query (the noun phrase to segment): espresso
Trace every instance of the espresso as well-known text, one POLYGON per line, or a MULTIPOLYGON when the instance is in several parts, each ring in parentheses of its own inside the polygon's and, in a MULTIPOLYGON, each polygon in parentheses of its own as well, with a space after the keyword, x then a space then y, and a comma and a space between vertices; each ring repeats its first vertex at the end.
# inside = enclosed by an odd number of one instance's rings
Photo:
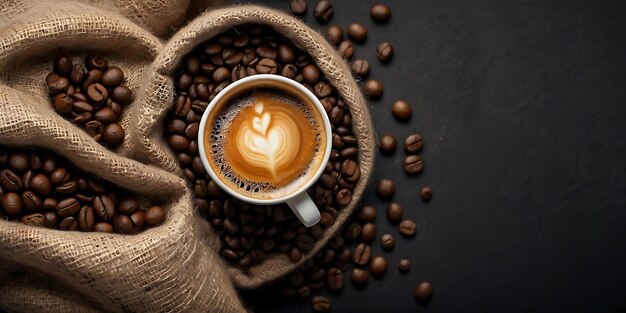
POLYGON ((281 90, 268 88, 258 88, 243 92, 219 103, 213 118, 209 117, 209 122, 206 130, 205 143, 207 158, 213 170, 226 185, 240 193, 256 199, 276 199, 292 193, 309 181, 321 164, 327 144, 324 138, 325 131, 320 114, 313 104, 281 90))

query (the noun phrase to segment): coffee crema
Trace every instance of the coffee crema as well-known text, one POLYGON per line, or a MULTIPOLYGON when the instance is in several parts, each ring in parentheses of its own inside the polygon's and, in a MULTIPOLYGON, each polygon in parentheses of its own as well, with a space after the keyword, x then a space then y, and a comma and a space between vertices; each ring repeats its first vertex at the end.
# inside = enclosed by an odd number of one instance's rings
POLYGON ((321 117, 314 105, 280 90, 263 88, 245 92, 224 100, 213 119, 209 119, 205 137, 205 145, 209 162, 213 170, 226 185, 240 193, 258 199, 267 199, 278 198, 292 193, 309 180, 315 173, 323 158, 327 143, 323 139, 325 132, 321 117))

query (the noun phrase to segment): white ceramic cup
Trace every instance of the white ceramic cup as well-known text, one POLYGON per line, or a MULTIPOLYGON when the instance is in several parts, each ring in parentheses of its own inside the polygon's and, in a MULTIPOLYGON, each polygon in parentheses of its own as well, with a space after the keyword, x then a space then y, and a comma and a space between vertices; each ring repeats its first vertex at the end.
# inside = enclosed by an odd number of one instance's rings
POLYGON ((332 146, 332 128, 328 117, 321 103, 313 93, 296 81, 277 75, 261 74, 243 78, 231 84, 221 91, 210 103, 203 115, 200 124, 198 136, 199 149, 202 162, 209 175, 215 183, 233 197, 246 202, 259 205, 271 205, 286 202, 295 214, 305 226, 310 227, 319 222, 321 216, 318 208, 307 193, 307 191, 323 173, 329 159, 332 146), (249 90, 264 87, 294 94, 298 98, 307 98, 315 105, 324 126, 326 141, 326 148, 321 162, 309 180, 292 193, 273 199, 255 199, 240 193, 223 182, 218 174, 214 172, 208 160, 205 145, 205 132, 209 116, 214 109, 219 109, 217 105, 223 97, 234 90, 239 93, 249 90), (282 85, 290 87, 288 92, 273 85, 282 85))

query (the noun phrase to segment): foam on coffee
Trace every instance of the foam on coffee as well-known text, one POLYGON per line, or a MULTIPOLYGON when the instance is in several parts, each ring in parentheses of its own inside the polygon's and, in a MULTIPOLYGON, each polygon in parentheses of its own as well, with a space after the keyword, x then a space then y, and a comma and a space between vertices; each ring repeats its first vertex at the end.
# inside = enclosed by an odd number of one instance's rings
POLYGON ((211 128, 207 127, 205 138, 209 162, 222 181, 230 187, 247 196, 259 199, 268 199, 277 198, 290 194, 308 181, 317 169, 323 158, 327 143, 323 139, 325 132, 318 110, 310 104, 285 92, 274 89, 255 89, 232 98, 218 111, 211 128))

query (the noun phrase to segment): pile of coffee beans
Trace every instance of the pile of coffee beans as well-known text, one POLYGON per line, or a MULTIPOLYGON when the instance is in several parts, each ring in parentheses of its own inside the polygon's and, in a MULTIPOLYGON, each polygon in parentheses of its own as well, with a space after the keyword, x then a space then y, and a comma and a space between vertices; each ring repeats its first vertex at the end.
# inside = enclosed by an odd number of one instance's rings
POLYGON ((116 232, 124 234, 135 234, 146 228, 159 225, 165 219, 165 211, 161 206, 142 207, 139 198, 126 191, 112 185, 76 168, 63 159, 51 153, 40 150, 30 150, 0 146, 0 218, 17 221, 29 225, 63 230, 91 232, 116 232))
MULTIPOLYGON (((219 234, 222 243, 220 253, 226 260, 245 269, 264 260, 267 255, 278 252, 287 254, 292 262, 298 262, 304 253, 312 250, 315 244, 334 223, 340 211, 351 202, 354 188, 361 175, 357 162, 359 153, 357 142, 352 130, 352 118, 348 107, 308 54, 297 48, 286 38, 269 27, 258 25, 242 25, 227 31, 200 45, 185 57, 179 73, 175 78, 177 98, 165 122, 165 138, 182 166, 186 178, 194 191, 194 202, 198 209, 219 234), (303 84, 319 98, 332 124, 332 149, 329 163, 321 177, 308 191, 321 212, 321 222, 310 228, 304 227, 286 205, 264 206, 248 204, 237 200, 224 193, 209 177, 199 157, 198 144, 199 121, 210 101, 229 84, 242 78, 260 73, 281 75, 303 84)), ((300 2, 294 1, 292 7, 301 6, 300 2)))
POLYGON ((85 65, 78 63, 74 64, 72 58, 65 56, 58 57, 54 62, 53 71, 46 76, 45 81, 52 99, 52 105, 57 112, 82 128, 96 141, 110 148, 120 145, 124 141, 125 132, 118 122, 125 106, 131 103, 133 98, 132 92, 124 83, 124 73, 118 66, 109 66, 107 60, 97 55, 90 55, 85 60, 85 65))

